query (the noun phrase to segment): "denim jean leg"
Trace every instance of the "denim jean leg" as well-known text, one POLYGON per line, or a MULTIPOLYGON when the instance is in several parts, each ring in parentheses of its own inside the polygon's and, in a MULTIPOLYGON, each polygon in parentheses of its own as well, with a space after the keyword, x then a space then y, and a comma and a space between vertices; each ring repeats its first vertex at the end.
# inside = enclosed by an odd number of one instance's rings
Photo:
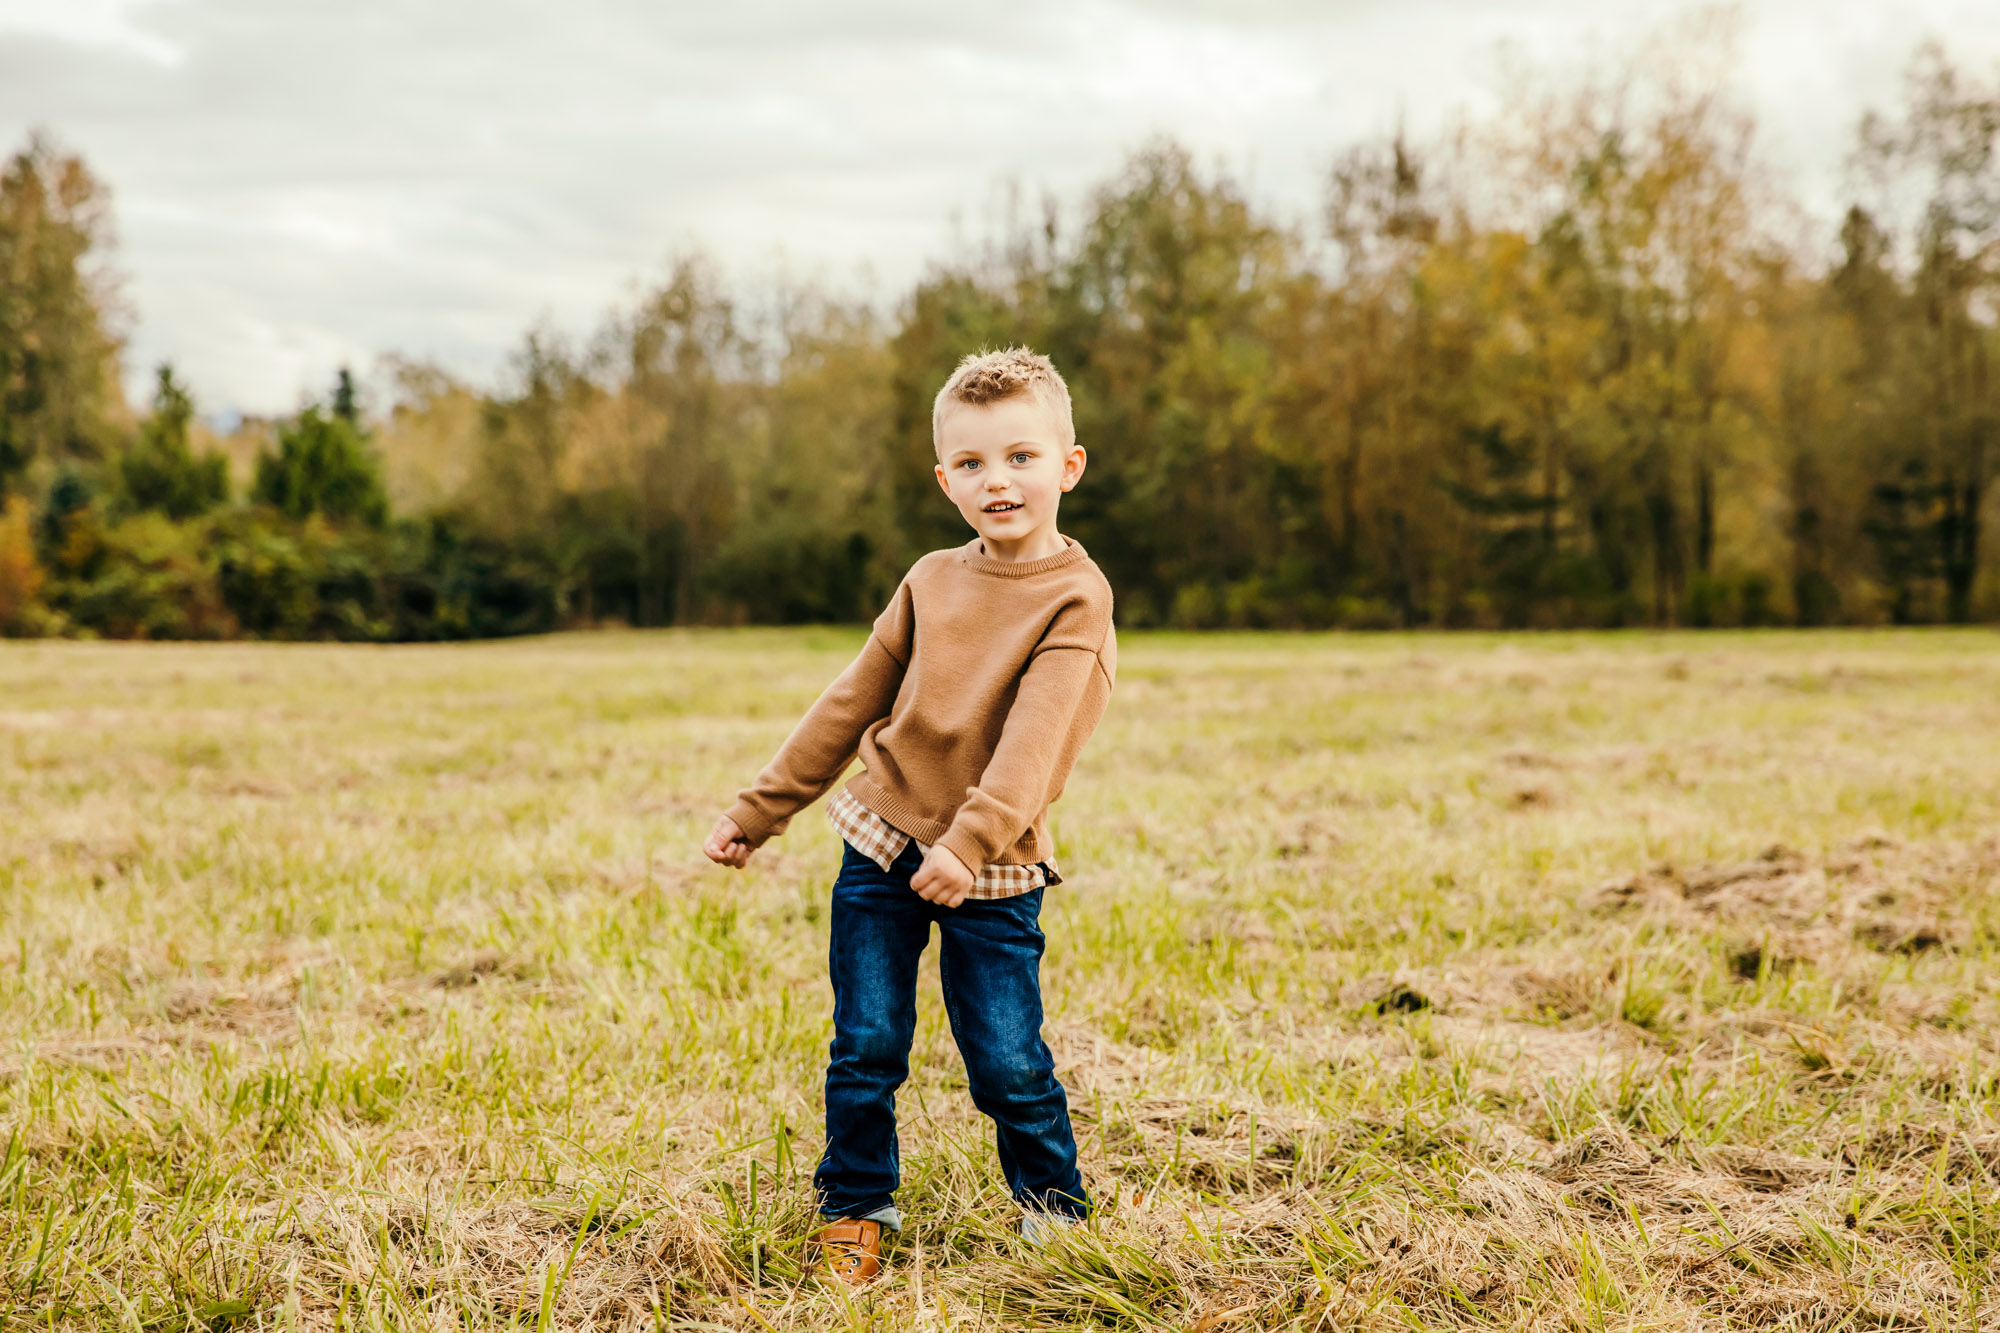
POLYGON ((940 971, 948 1017, 967 1069, 974 1105, 995 1121, 998 1155, 1011 1193, 1026 1207, 1080 1217, 1089 1202, 1077 1167, 1077 1152, 1064 1089, 1054 1075, 1052 1054, 1040 1035, 1043 1014, 1038 976, 1045 940, 1037 922, 1043 890, 1002 900, 972 901, 938 915, 941 943, 940 971))
POLYGON ((826 1149, 813 1178, 824 1215, 862 1217, 889 1206, 900 1178, 894 1095, 906 1078, 915 1024, 915 992, 919 960, 930 936, 928 905, 907 886, 918 861, 906 855, 887 872, 848 847, 832 895, 829 970, 834 993, 834 1032, 825 1084, 826 1149))

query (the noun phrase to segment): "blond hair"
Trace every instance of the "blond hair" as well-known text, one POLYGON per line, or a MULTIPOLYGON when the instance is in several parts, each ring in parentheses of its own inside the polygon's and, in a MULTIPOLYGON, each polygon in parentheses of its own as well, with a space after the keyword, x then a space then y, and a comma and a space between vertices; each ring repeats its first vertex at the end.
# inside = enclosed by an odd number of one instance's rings
POLYGON ((1048 411, 1062 445, 1073 446, 1076 438, 1068 387, 1050 359, 1022 345, 1010 349, 985 351, 964 356, 933 400, 933 446, 938 448, 941 424, 947 408, 953 404, 984 405, 1021 397, 1032 397, 1048 411))

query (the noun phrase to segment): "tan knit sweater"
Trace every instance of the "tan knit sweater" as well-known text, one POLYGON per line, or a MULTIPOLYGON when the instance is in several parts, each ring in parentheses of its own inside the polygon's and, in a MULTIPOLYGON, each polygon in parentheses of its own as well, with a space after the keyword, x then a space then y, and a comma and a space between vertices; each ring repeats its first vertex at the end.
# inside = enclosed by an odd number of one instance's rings
POLYGON ((1045 819, 1081 749, 1103 714, 1115 677, 1116 649, 1110 587, 1081 546, 1065 537, 1065 551, 1038 561, 1005 564, 981 554, 977 539, 960 548, 933 552, 912 566, 857 659, 821 694, 761 774, 728 811, 753 846, 784 830, 791 817, 829 790, 858 754, 865 768, 846 787, 865 806, 917 841, 946 847, 976 873, 987 864, 1033 864, 1053 854, 1045 819))

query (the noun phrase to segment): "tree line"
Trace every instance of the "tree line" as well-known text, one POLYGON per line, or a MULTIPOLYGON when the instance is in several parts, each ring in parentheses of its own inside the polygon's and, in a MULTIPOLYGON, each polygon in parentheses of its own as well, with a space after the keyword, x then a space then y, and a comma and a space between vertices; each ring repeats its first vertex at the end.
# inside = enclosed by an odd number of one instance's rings
POLYGON ((474 386, 420 362, 388 361, 369 413, 344 371, 325 402, 268 426, 232 462, 204 441, 187 388, 164 367, 149 412, 129 414, 119 394, 116 296, 99 265, 105 194, 80 162, 38 138, 0 176, 0 621, 9 633, 413 639, 516 633, 568 625, 847 621, 870 617, 916 554, 966 537, 931 479, 930 396, 964 352, 1022 342, 1049 353, 1068 378, 1091 472, 1065 503, 1064 524, 1105 568, 1126 626, 1510 627, 1919 623, 2000 619, 2000 562, 1989 539, 2000 423, 2000 85, 1967 76, 1933 46, 1911 65, 1903 106, 1860 123, 1844 219, 1824 235, 1756 158, 1751 120, 1687 51, 1551 92, 1523 83, 1505 114, 1424 144, 1393 135, 1334 158, 1318 216, 1286 221, 1171 142, 1149 146, 1080 204, 1009 212, 981 245, 936 266, 891 306, 803 285, 734 288, 695 254, 581 338, 531 330, 496 386, 474 386))

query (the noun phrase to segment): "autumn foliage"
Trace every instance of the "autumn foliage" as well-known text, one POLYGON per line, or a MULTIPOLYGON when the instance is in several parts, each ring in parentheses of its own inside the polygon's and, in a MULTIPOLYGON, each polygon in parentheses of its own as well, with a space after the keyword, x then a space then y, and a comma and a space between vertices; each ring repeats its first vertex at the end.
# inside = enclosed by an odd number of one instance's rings
POLYGON ((389 360, 367 417, 346 379, 334 402, 270 427, 242 500, 215 500, 212 465, 187 452, 183 390, 166 376, 150 422, 122 428, 109 321, 73 329, 94 298, 84 260, 103 196, 79 164, 38 141, 0 178, 0 485, 33 503, 38 612, 10 623, 61 631, 437 638, 615 621, 640 625, 865 619, 916 553, 964 538, 930 477, 930 395, 967 350, 1024 342, 1050 354, 1068 377, 1091 470, 1063 517, 1112 578, 1125 625, 1274 627, 1739 625, 1959 621, 2000 618, 2000 569, 1992 550, 2000 397, 1993 373, 2000 280, 2000 93, 1927 50, 1911 67, 1905 106, 1859 127, 1850 204, 1834 233, 1784 196, 1756 152, 1754 127, 1696 50, 1550 93, 1525 83, 1504 117, 1425 144, 1397 137, 1334 156, 1318 216, 1286 221, 1170 142, 1145 149, 1084 202, 997 221, 986 244, 939 266, 889 306, 798 286, 742 289, 694 254, 582 339, 534 329, 496 387, 468 384, 422 362, 389 360), (130 555, 159 574, 163 533, 181 533, 188 569, 151 588, 189 601, 176 614, 139 615, 130 555))

